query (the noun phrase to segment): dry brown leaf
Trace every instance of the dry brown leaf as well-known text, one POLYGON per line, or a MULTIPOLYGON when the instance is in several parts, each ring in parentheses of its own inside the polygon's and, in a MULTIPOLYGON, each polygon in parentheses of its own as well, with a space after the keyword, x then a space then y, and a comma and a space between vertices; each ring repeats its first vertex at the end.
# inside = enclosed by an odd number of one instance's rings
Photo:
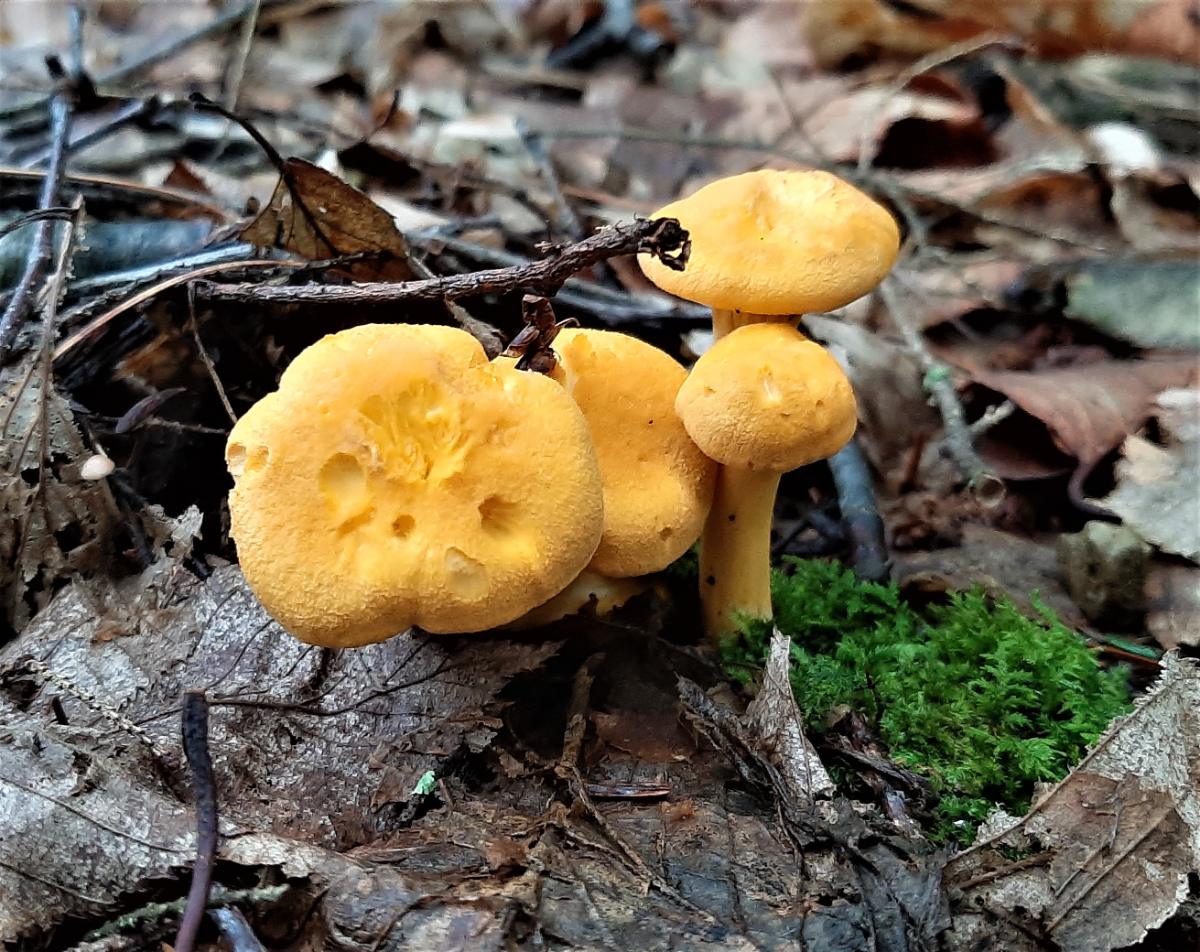
POLYGON ((1190 396, 1190 415, 1187 405, 1174 411, 1182 433, 1170 428, 1171 413, 1160 415, 1160 426, 1168 441, 1165 446, 1156 444, 1139 435, 1128 436, 1122 448, 1123 458, 1116 466, 1117 486, 1101 503, 1119 516, 1143 538, 1163 551, 1200 562, 1200 497, 1195 484, 1196 474, 1200 472, 1200 434, 1196 433, 1196 419, 1200 414, 1200 389, 1175 392, 1190 396))
POLYGON ((21 362, 0 377, 5 387, 0 396, 0 421, 5 425, 0 437, 0 620, 20 632, 36 608, 43 606, 65 579, 111 567, 110 535, 116 521, 116 508, 105 480, 91 481, 80 479, 80 465, 93 452, 86 448, 67 403, 52 384, 43 395, 36 374, 23 386, 28 362, 21 362))
POLYGON ((1146 54, 1195 63, 1200 61, 1200 29, 1190 0, 1005 0, 917 0, 902 5, 882 0, 816 0, 808 5, 808 38, 820 63, 835 67, 850 57, 877 54, 879 50, 915 56, 991 31, 1019 37, 1047 56, 1068 56, 1097 49, 1146 54))
POLYGON ((1004 297, 1005 292, 1023 273, 1025 265, 1016 259, 990 259, 957 261, 943 266, 902 273, 900 277, 913 291, 921 305, 912 316, 921 328, 928 328, 943 322, 957 319, 970 311, 982 309, 1003 309, 1007 306, 1004 297))
MULTIPOLYGON (((1200 865, 1200 791, 1194 780, 1200 768, 1200 675, 1195 662, 1165 656, 1161 680, 1130 715, 1117 721, 1075 771, 1033 806, 1027 816, 986 836, 980 843, 950 860, 946 880, 964 890, 964 908, 978 908, 981 921, 989 909, 1022 910, 1035 919, 1030 932, 1013 929, 1011 952, 1045 948, 1034 940, 1039 925, 1062 952, 1102 952, 1136 943, 1173 913, 1188 894, 1188 878, 1200 865), (1007 859, 1002 849, 1020 849, 1026 861, 1007 859)), ((969 934, 971 913, 963 913, 954 927, 969 934)))
POLYGON ((1182 565, 1156 565, 1151 568, 1146 584, 1147 608, 1146 629, 1164 649, 1170 650, 1180 646, 1200 647, 1200 568, 1182 565))
POLYGON ((966 525, 963 530, 961 545, 925 552, 897 553, 895 580, 904 589, 924 597, 940 595, 948 591, 966 591, 978 585, 994 597, 1007 596, 1024 613, 1035 619, 1042 617, 1031 601, 1031 593, 1036 593, 1038 600, 1052 609, 1066 625, 1077 629, 1087 627, 1087 622, 1064 588, 1060 579, 1054 545, 980 525, 966 525))
POLYGON ((285 162, 280 179, 268 205, 241 233, 242 240, 261 246, 285 248, 313 261, 365 253, 380 257, 353 263, 340 269, 358 280, 404 281, 414 277, 407 260, 407 244, 388 213, 357 189, 319 167, 299 158, 290 158, 285 162))
POLYGON ((975 382, 1003 394, 1021 409, 1044 423, 1058 447, 1084 464, 1094 463, 1140 427, 1150 415, 1156 395, 1168 388, 1186 386, 1197 377, 1198 367, 1194 357, 1169 357, 1160 359, 1102 361, 1082 366, 1033 371, 975 372, 972 376, 975 382))

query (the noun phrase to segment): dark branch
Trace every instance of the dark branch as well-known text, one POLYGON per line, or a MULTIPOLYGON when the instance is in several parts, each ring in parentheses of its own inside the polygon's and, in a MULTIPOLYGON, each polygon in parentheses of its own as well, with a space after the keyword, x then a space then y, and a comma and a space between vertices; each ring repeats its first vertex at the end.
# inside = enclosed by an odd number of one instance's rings
POLYGON ((193 952, 197 933, 207 907, 218 837, 218 818, 215 782, 208 742, 208 702, 203 691, 186 691, 182 705, 182 735, 184 751, 193 777, 197 817, 197 835, 196 854, 191 885, 174 946, 176 952, 193 952))
MULTIPOLYGON (((27 255, 24 269, 0 320, 0 367, 6 363, 19 330, 34 308, 37 286, 52 262, 54 226, 52 219, 38 221, 27 255)), ((50 101, 50 153, 38 200, 39 209, 46 210, 58 206, 66 159, 74 96, 74 81, 62 74, 62 67, 57 60, 47 60, 59 87, 50 101)))
POLYGON ((574 273, 609 258, 633 253, 651 253, 674 270, 683 270, 690 252, 690 239, 676 219, 664 218, 614 224, 577 243, 557 249, 550 257, 516 266, 410 282, 337 285, 268 286, 246 283, 224 285, 206 281, 197 285, 197 295, 205 299, 244 303, 294 303, 317 304, 376 303, 420 300, 456 300, 475 296, 529 290, 551 295, 574 273))

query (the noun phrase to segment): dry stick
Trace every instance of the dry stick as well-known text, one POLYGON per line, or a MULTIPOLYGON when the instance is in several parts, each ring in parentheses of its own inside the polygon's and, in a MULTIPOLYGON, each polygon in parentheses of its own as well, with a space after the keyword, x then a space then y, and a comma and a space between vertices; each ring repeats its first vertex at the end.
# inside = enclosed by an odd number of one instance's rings
MULTIPOLYGON (((222 14, 196 29, 130 60, 95 75, 92 82, 97 86, 105 86, 117 83, 171 58, 191 46, 220 34, 242 22, 247 13, 256 3, 252 0, 222 14)), ((0 119, 9 118, 46 106, 52 97, 46 96, 0 110, 0 119)), ((273 5, 287 0, 264 0, 273 5)))
MULTIPOLYGON (((17 334, 34 307, 35 287, 52 261, 54 224, 49 220, 39 221, 27 255, 24 271, 0 319, 0 367, 7 362, 17 334)), ((58 206, 66 156, 66 146, 71 125, 73 90, 69 80, 62 74, 62 67, 58 60, 51 58, 46 61, 59 86, 50 102, 51 150, 47 169, 38 198, 39 209, 50 209, 58 206)))
POLYGON ((251 927, 240 910, 235 907, 220 907, 210 911, 209 915, 228 944, 232 952, 265 952, 265 948, 255 935, 251 927))
POLYGON ((274 303, 335 304, 358 303, 388 303, 417 300, 454 300, 486 294, 506 293, 520 289, 532 289, 551 294, 573 273, 614 256, 638 253, 652 253, 674 270, 682 270, 690 253, 690 238, 674 218, 616 223, 579 242, 559 249, 552 257, 509 268, 493 269, 432 279, 397 283, 365 283, 345 285, 264 286, 248 283, 225 285, 203 282, 196 287, 201 299, 251 304, 274 303))
POLYGON ((196 854, 191 885, 174 946, 175 952, 193 952, 197 933, 207 905, 218 838, 218 819, 215 781, 208 743, 208 704, 204 691, 190 690, 184 693, 182 705, 182 736, 184 751, 192 773, 197 813, 197 833, 196 854))
POLYGON ((834 482, 842 521, 851 546, 854 572, 859 578, 869 581, 883 581, 888 577, 890 561, 884 535, 884 526, 876 505, 869 468, 861 450, 853 439, 827 461, 834 482))
POLYGON ((21 215, 8 223, 0 226, 0 238, 3 238, 9 234, 27 225, 42 221, 57 220, 69 220, 75 215, 71 208, 64 206, 57 206, 49 208, 40 209, 21 215))
POLYGON ((911 353, 919 360, 924 376, 924 384, 934 401, 944 422, 946 433, 946 448, 977 499, 986 505, 998 505, 1005 495, 1004 482, 988 471, 974 447, 970 428, 966 422, 964 412, 955 389, 949 368, 932 356, 893 286, 895 279, 889 276, 880 286, 879 293, 911 353))

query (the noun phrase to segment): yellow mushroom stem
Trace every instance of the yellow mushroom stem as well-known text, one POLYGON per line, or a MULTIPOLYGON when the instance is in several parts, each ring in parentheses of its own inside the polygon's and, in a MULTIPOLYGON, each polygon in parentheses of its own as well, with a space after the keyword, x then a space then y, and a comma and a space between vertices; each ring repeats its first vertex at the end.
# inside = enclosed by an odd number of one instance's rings
POLYGON ((700 590, 705 626, 710 638, 720 641, 737 631, 739 620, 749 618, 769 620, 773 617, 770 586, 770 545, 774 503, 781 473, 722 465, 718 475, 714 501, 703 532, 700 556, 700 590))
POLYGON ((749 324, 762 323, 795 323, 798 318, 794 315, 789 314, 773 315, 713 308, 712 312, 714 340, 718 340, 727 335, 735 329, 749 324))

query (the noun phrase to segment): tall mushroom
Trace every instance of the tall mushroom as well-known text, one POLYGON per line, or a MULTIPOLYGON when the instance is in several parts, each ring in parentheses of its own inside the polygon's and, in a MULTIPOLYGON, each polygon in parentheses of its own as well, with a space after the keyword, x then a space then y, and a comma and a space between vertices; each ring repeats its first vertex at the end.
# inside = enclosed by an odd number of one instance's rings
MULTIPOLYGON (((769 323, 783 326, 773 343, 779 351, 759 351, 755 357, 762 401, 771 402, 775 379, 790 379, 785 354, 797 349, 812 368, 822 368, 828 384, 837 364, 792 328, 793 319, 805 313, 838 308, 872 290, 890 269, 898 254, 899 232, 892 215, 866 195, 830 173, 813 170, 787 171, 761 170, 718 180, 655 213, 677 218, 691 236, 691 257, 683 271, 671 271, 646 254, 638 257, 643 271, 659 288, 713 308, 714 348, 696 364, 715 367, 721 343, 738 329, 769 323)), ((719 471, 715 499, 703 533, 701 588, 710 633, 717 638, 734 630, 737 615, 766 619, 772 618, 769 591, 769 546, 771 517, 781 458, 769 465, 746 459, 719 471)), ((684 405, 715 407, 689 379, 677 405, 694 440, 709 452, 698 434, 699 416, 684 405)), ((848 440, 853 431, 853 399, 847 383, 851 425, 832 428, 848 440)), ((794 457, 784 470, 830 455, 841 443, 828 453, 794 457)), ((799 403, 785 409, 795 415, 808 409, 799 403)), ((747 410, 755 401, 743 393, 747 410)), ((747 338, 768 344, 761 334, 747 338)), ((714 368, 710 379, 723 378, 714 368)))
POLYGON ((225 453, 236 483, 229 500, 233 534, 245 577, 268 611, 300 640, 331 647, 349 647, 382 640, 415 625, 432 632, 474 632, 505 624, 552 597, 581 572, 595 553, 603 527, 603 496, 595 450, 582 412, 559 385, 543 376, 490 362, 471 335, 449 328, 412 325, 364 325, 326 337, 299 355, 284 373, 278 390, 257 403, 233 428, 225 453))
POLYGON ((700 587, 706 630, 718 640, 736 630, 739 618, 771 619, 770 546, 773 506, 781 473, 835 454, 851 437, 856 425, 856 406, 850 383, 833 356, 788 324, 747 324, 719 340, 699 360, 679 391, 675 406, 690 436, 706 454, 722 464, 716 494, 706 523, 700 557, 700 587))

